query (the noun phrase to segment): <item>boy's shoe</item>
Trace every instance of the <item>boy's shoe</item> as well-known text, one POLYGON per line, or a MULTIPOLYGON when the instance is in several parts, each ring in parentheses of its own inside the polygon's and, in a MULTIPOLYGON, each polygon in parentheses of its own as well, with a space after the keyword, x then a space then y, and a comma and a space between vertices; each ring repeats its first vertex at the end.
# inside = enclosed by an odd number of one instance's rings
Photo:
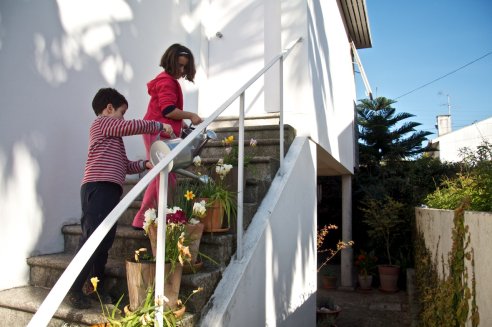
POLYGON ((78 309, 87 309, 91 307, 91 304, 89 298, 81 291, 70 291, 68 295, 68 301, 73 308, 78 309))

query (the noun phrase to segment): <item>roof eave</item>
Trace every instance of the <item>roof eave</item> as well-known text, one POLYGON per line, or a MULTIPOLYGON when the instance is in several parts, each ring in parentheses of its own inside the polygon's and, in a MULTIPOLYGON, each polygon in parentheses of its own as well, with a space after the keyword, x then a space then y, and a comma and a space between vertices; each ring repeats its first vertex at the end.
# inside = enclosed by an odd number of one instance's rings
POLYGON ((366 48, 371 48, 372 46, 371 36, 367 11, 365 0, 339 0, 345 24, 350 38, 354 43, 357 49, 366 48))

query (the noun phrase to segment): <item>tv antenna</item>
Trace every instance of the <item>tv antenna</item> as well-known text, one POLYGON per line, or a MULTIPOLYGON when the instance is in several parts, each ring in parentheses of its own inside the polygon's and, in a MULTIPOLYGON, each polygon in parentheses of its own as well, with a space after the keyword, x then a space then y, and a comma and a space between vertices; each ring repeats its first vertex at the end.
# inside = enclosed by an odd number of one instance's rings
POLYGON ((439 90, 438 95, 445 95, 447 98, 447 104, 441 104, 442 106, 447 105, 448 109, 448 115, 451 115, 451 110, 450 95, 448 94, 444 94, 444 92, 440 91, 439 90))

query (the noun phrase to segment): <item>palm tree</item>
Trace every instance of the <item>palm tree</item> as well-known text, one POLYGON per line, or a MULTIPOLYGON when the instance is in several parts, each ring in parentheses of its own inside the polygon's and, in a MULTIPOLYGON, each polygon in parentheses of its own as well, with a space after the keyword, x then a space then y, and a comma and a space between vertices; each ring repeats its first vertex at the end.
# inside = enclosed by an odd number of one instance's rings
POLYGON ((374 164, 378 166, 384 161, 391 161, 404 159, 423 152, 422 143, 431 132, 425 131, 416 131, 415 128, 422 124, 415 122, 401 122, 405 119, 415 116, 409 113, 401 113, 395 114, 396 109, 390 106, 397 101, 383 97, 379 97, 373 100, 367 99, 361 100, 357 106, 359 134, 360 162, 366 164, 374 164))

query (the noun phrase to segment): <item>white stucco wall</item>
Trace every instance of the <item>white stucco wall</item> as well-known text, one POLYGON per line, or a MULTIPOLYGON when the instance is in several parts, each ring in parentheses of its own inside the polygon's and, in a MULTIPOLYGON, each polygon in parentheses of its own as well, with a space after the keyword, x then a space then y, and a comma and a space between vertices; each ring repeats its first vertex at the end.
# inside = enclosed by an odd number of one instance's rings
POLYGON ((241 261, 233 260, 226 269, 211 302, 213 306, 203 318, 202 326, 315 326, 316 260, 316 229, 317 225, 316 196, 316 168, 313 164, 316 160, 316 145, 302 136, 294 141, 285 159, 285 173, 277 174, 265 199, 256 214, 244 237, 244 257, 241 261))
MULTIPOLYGON (((492 243, 492 213, 486 212, 480 212, 466 211, 464 218, 465 226, 469 226, 470 244, 467 251, 473 250, 474 260, 474 271, 472 269, 471 262, 465 259, 468 275, 470 280, 468 286, 472 287, 471 282, 473 271, 475 275, 476 287, 476 298, 481 324, 489 325, 487 324, 492 321, 492 311, 488 309, 492 307, 492 279, 492 258, 490 254, 490 246, 492 243)), ((437 257, 438 272, 441 278, 443 269, 441 257, 445 264, 444 269, 445 275, 449 274, 448 255, 450 253, 452 245, 452 235, 454 211, 450 210, 444 210, 416 208, 416 221, 417 229, 423 234, 425 242, 427 248, 432 254, 433 259, 437 257)), ((471 326, 471 322, 467 322, 467 326, 471 326)))
MULTIPOLYGON (((95 117, 91 107, 92 97, 100 87, 115 87, 127 97, 130 104, 126 119, 143 117, 147 105, 146 82, 161 70, 158 64, 163 51, 174 42, 188 43, 196 31, 186 32, 181 20, 192 6, 184 2, 165 2, 156 0, 134 1, 39 0, 35 1, 0 1, 0 156, 0 215, 1 219, 0 242, 2 257, 11 263, 11 268, 1 272, 0 289, 26 284, 28 280, 28 269, 24 258, 35 254, 57 252, 63 250, 62 223, 79 221, 80 211, 79 189, 87 154, 88 128, 95 117)), ((129 159, 144 157, 143 143, 138 135, 125 139, 129 159)), ((187 92, 187 102, 193 102, 193 93, 187 92)))
POLYGON ((443 162, 458 162, 462 160, 459 154, 461 149, 466 147, 473 151, 476 151, 477 146, 481 145, 486 141, 492 144, 492 117, 449 133, 432 140, 431 143, 438 143, 439 151, 439 159, 443 162))
MULTIPOLYGON (((29 271, 24 259, 32 255, 58 252, 63 250, 62 224, 78 222, 80 215, 79 189, 87 153, 88 128, 95 117, 91 107, 92 97, 100 87, 114 87, 126 96, 130 105, 125 119, 142 118, 149 102, 145 84, 162 70, 158 65, 162 52, 175 41, 191 47, 197 62, 196 84, 182 83, 185 94, 185 110, 197 111, 205 117, 219 106, 233 91, 271 59, 275 52, 300 36, 305 40, 286 60, 284 102, 286 113, 285 122, 294 126, 300 135, 309 136, 317 142, 350 172, 353 166, 353 106, 355 91, 349 46, 336 1, 318 1, 292 0, 268 3, 258 0, 250 0, 241 2, 193 0, 182 1, 74 0, 41 0, 37 1, 0 1, 0 176, 0 210, 1 218, 0 245, 4 258, 9 259, 12 269, 1 272, 0 289, 27 284, 29 271), (214 38, 215 32, 224 32, 223 39, 214 38), (25 233, 19 238, 19 230, 25 233)), ((275 108, 274 95, 279 91, 274 77, 268 77, 267 86, 263 85, 263 79, 248 92, 246 98, 247 112, 252 114, 275 108)), ((140 136, 125 138, 128 157, 135 160, 144 157, 144 149, 140 136)))

